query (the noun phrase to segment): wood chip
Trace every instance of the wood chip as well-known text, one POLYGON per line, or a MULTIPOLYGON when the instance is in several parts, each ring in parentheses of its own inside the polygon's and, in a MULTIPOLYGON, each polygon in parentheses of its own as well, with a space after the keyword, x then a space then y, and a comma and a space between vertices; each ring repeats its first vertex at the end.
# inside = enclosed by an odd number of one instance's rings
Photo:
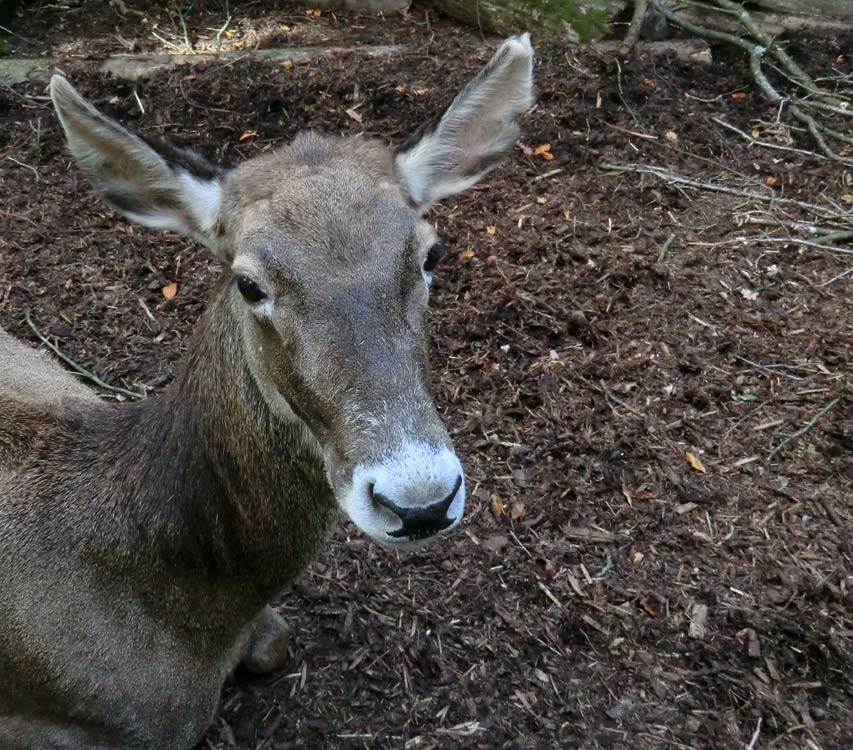
POLYGON ((570 539, 594 543, 614 543, 618 538, 613 534, 585 527, 575 527, 567 525, 562 527, 563 534, 570 539))
POLYGON ((699 640, 704 638, 706 630, 706 623, 708 615, 708 609, 707 605, 701 604, 694 604, 690 615, 691 621, 688 630, 688 637, 699 640))
POLYGON ((761 648, 757 633, 754 629, 751 628, 746 630, 747 640, 747 653, 750 658, 760 658, 761 654, 761 648))
POLYGON ((566 577, 572 590, 576 593, 576 595, 582 598, 586 596, 582 590, 578 581, 575 577, 568 573, 566 577))

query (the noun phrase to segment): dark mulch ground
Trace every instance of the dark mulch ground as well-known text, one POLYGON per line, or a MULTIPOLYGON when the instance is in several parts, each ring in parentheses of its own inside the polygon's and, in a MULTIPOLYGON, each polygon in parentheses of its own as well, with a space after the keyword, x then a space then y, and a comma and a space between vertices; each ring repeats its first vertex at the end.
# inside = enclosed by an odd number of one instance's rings
MULTIPOLYGON (((267 681, 236 676, 202 748, 703 748, 745 748, 761 723, 756 748, 853 748, 853 617, 851 613, 853 294, 849 277, 825 284, 848 267, 853 257, 765 239, 785 235, 774 223, 810 217, 800 209, 716 193, 679 190, 654 177, 603 170, 602 162, 658 165, 697 178, 850 211, 851 172, 808 155, 752 147, 711 120, 714 116, 773 138, 775 114, 751 88, 740 61, 720 54, 711 70, 642 55, 621 64, 593 52, 556 47, 539 50, 539 106, 525 123, 524 145, 550 144, 553 161, 518 151, 485 185, 435 211, 435 220, 456 251, 435 284, 433 325, 438 396, 469 474, 472 508, 462 532, 439 549, 398 560, 346 528, 280 604, 296 632, 286 670, 267 681), (771 449, 836 399, 840 401, 805 434, 769 459, 771 449), (701 604, 708 608, 704 630, 693 627, 701 604), (702 460, 706 474, 690 468, 687 451, 702 460)), ((24 309, 74 358, 115 384, 160 389, 172 378, 217 266, 190 242, 133 228, 100 206, 64 153, 55 121, 36 84, 0 94, 0 324, 30 341, 24 309), (179 284, 176 300, 166 303, 160 289, 173 280, 179 284)), ((406 40, 412 51, 385 61, 340 56, 289 69, 246 62, 170 72, 134 85, 93 75, 87 62, 71 61, 63 67, 94 103, 148 134, 194 144, 228 164, 252 155, 308 126, 398 140, 433 113, 489 55, 472 35, 445 25, 439 34, 420 17, 386 20, 326 16, 306 21, 332 42, 406 40), (357 86, 362 124, 347 116, 357 86)), ((850 75, 852 37, 805 42, 798 51, 811 69, 850 75)), ((19 23, 20 33, 44 41, 53 6, 44 6, 19 23)), ((137 47, 152 47, 146 27, 136 25, 137 47)))

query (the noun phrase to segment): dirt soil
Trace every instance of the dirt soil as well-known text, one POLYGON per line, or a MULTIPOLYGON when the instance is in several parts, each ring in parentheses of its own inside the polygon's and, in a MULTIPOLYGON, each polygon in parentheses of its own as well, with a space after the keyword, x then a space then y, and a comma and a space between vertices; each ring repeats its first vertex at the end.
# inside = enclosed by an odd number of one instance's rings
MULTIPOLYGON (((476 189, 435 209, 433 219, 454 250, 434 284, 432 326, 437 397, 469 474, 470 511, 460 533, 439 547, 402 559, 379 549, 347 525, 279 605, 295 632, 285 670, 265 680, 238 673, 224 691, 220 713, 199 748, 531 750, 542 748, 850 749, 853 745, 853 507, 853 296, 850 243, 833 252, 784 238, 814 239, 802 226, 851 227, 852 171, 798 151, 754 147, 713 120, 718 118, 784 147, 812 148, 805 133, 788 134, 751 85, 743 61, 718 49, 710 69, 641 54, 620 63, 608 55, 556 45, 537 51, 538 108, 525 120, 523 140, 506 165, 476 189), (773 199, 695 190, 605 164, 647 165, 773 199), (830 218, 778 199, 821 205, 830 218)), ((24 312, 73 359, 115 385, 156 392, 171 381, 219 266, 191 241, 135 228, 99 204, 64 150, 42 81, 0 92, 0 325, 33 342, 24 312), (168 302, 161 289, 174 281, 178 294, 168 302)), ((290 13, 291 27, 332 44, 402 42, 409 50, 390 59, 335 56, 290 68, 244 61, 178 70, 132 84, 94 73, 95 61, 75 58, 88 36, 98 54, 109 51, 114 26, 139 49, 153 49, 150 25, 121 20, 107 2, 99 15, 35 2, 14 26, 32 54, 70 44, 63 69, 95 104, 146 135, 194 145, 227 165, 264 151, 308 126, 399 141, 440 108, 487 57, 495 42, 421 14, 384 19, 290 13)), ((805 41, 791 48, 813 73, 851 82, 853 36, 805 41)), ((198 4, 189 34, 222 26, 224 11, 198 4)), ((257 4, 230 11, 236 19, 260 16, 257 4)))

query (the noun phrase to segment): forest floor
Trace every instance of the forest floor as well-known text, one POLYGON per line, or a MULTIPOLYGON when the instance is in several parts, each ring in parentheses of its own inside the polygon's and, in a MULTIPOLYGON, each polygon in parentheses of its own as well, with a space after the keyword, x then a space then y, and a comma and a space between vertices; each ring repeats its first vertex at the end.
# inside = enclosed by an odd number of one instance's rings
MULTIPOLYGON (((431 216, 453 250, 434 282, 431 317, 435 392, 469 476, 470 509, 459 533, 439 546, 406 558, 378 549, 348 524, 278 605, 294 631, 285 670, 264 680, 239 673, 225 686, 220 712, 199 748, 532 750, 542 748, 848 749, 853 747, 853 301, 853 244, 832 251, 815 244, 814 227, 844 229, 853 219, 853 171, 807 153, 757 146, 720 125, 720 120, 784 149, 812 149, 806 133, 790 131, 754 89, 742 58, 716 49, 710 68, 638 52, 628 60, 558 44, 537 49, 538 106, 524 121, 522 141, 504 166, 475 189, 438 207, 431 216), (670 175, 733 189, 734 194, 690 187, 670 175)), ((307 126, 399 142, 440 109, 489 56, 495 42, 423 13, 385 19, 276 9, 285 3, 232 5, 229 19, 218 3, 198 3, 184 21, 162 9, 122 18, 107 1, 34 4, 11 24, 17 53, 62 56, 62 69, 95 105, 146 135, 194 146, 226 165, 268 150, 307 126), (109 52, 163 50, 166 44, 237 49, 276 44, 402 44, 394 56, 333 55, 293 66, 240 60, 169 70, 131 84, 97 72, 97 61, 109 52)), ((170 383, 220 265, 193 242, 132 227, 100 204, 67 155, 41 80, 0 91, 0 325, 33 342, 24 312, 73 359, 115 385, 155 392, 170 383), (168 301, 161 290, 174 282, 178 293, 168 301)), ((853 34, 791 43, 790 50, 812 73, 850 84, 853 34)))

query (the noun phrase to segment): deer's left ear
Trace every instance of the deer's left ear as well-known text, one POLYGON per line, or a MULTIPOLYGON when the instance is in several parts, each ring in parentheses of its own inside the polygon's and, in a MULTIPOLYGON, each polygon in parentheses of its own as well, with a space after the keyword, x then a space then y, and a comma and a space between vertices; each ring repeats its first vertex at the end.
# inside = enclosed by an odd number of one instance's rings
POLYGON ((89 103, 61 76, 53 75, 50 86, 51 97, 65 133, 69 149, 99 195, 115 209, 134 221, 152 228, 170 230, 191 236, 216 251, 222 194, 221 182, 225 172, 193 152, 165 147, 156 150, 144 140, 103 115, 89 103))
POLYGON ((413 143, 403 147, 395 158, 398 173, 413 203, 423 212, 443 198, 469 188, 500 163, 512 148, 519 134, 518 118, 532 106, 534 99, 532 73, 533 52, 528 33, 508 39, 500 46, 488 64, 456 97, 436 125, 413 143))

